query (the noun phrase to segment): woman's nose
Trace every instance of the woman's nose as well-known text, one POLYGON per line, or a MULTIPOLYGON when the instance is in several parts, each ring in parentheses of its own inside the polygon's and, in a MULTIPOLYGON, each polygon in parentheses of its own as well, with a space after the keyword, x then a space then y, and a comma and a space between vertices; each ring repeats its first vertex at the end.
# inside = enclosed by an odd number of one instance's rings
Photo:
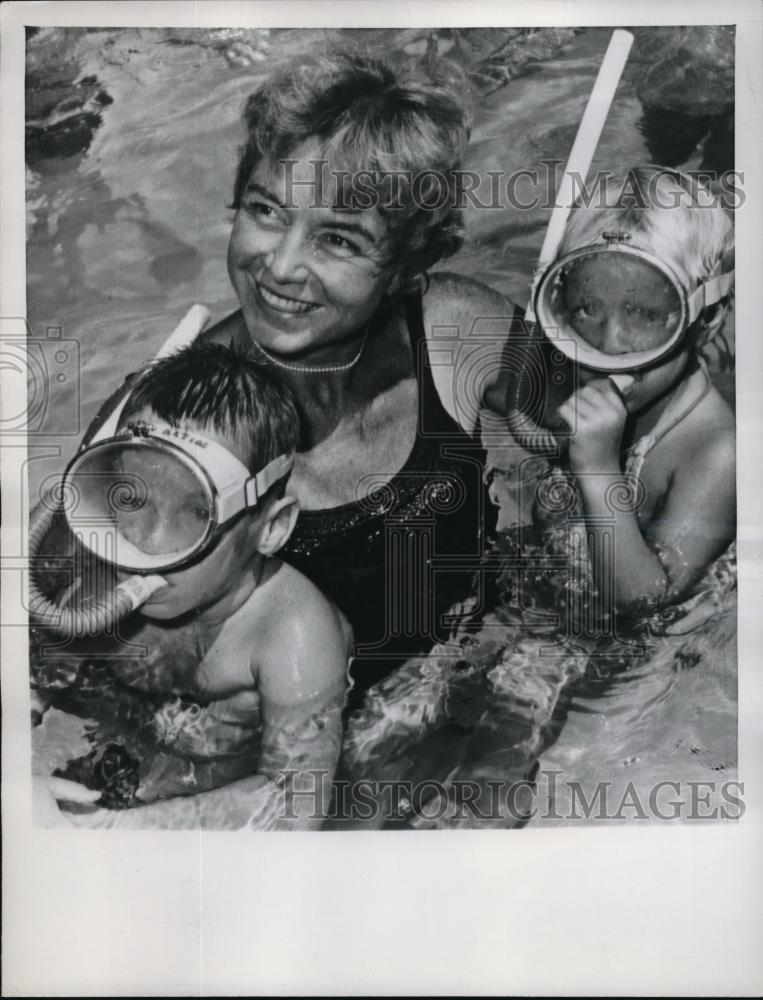
POLYGON ((273 278, 280 283, 291 283, 304 281, 307 275, 304 241, 297 229, 293 228, 282 234, 266 255, 265 264, 273 278))

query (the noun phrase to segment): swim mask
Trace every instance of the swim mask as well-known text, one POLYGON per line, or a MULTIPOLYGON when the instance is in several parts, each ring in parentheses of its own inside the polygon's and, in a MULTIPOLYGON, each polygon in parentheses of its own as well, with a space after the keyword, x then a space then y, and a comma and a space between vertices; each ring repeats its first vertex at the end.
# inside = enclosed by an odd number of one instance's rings
POLYGON ((600 242, 573 251, 552 262, 538 281, 533 304, 536 317, 546 335, 562 353, 577 363, 591 369, 606 372, 631 371, 647 367, 670 354, 702 311, 728 295, 734 280, 734 271, 712 275, 688 295, 675 271, 667 264, 649 252, 628 245, 629 232, 603 232, 600 242))
POLYGON ((220 444, 202 434, 159 422, 129 424, 113 436, 95 437, 92 443, 77 454, 64 473, 62 494, 73 502, 64 505, 69 526, 82 544, 100 558, 133 572, 154 572, 178 568, 204 555, 214 544, 223 530, 242 512, 253 509, 270 487, 289 472, 293 465, 293 455, 279 455, 253 476, 240 460, 220 444))

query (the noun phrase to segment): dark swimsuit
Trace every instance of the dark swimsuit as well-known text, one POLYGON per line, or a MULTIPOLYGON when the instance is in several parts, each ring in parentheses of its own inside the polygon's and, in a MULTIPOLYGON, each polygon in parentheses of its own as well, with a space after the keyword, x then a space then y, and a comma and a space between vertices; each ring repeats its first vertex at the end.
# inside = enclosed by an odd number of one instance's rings
MULTIPOLYGON (((496 519, 484 482, 485 455, 478 438, 469 436, 444 409, 434 382, 425 337, 421 298, 418 294, 406 301, 406 315, 419 393, 419 411, 415 441, 406 462, 396 475, 369 492, 362 499, 329 509, 301 511, 295 530, 279 556, 309 577, 345 613, 354 629, 356 656, 351 670, 354 682, 353 699, 411 655, 429 649, 433 643, 447 639, 449 630, 442 617, 454 603, 468 597, 488 532, 496 519)), ((376 325, 383 328, 385 317, 379 316, 376 325)))

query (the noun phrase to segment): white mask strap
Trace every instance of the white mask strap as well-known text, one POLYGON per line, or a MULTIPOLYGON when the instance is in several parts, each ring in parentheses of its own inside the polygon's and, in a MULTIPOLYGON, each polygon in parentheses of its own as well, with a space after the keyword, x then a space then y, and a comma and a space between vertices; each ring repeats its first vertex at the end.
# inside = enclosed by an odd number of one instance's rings
POLYGON ((276 482, 283 478, 292 468, 294 464, 294 456, 285 454, 277 457, 270 462, 254 477, 250 478, 246 484, 245 491, 247 507, 254 507, 258 502, 276 482))
POLYGON ((729 294, 734 282, 735 272, 732 270, 727 273, 711 277, 705 281, 690 295, 688 300, 689 324, 693 323, 704 309, 718 302, 729 294))

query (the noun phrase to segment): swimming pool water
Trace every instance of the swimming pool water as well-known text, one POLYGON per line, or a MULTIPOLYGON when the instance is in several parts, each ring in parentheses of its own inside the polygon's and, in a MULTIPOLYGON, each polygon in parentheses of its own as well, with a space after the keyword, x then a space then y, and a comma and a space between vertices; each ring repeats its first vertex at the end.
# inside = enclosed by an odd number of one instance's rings
MULTIPOLYGON (((244 100, 260 78, 279 62, 328 42, 336 34, 304 29, 267 32, 43 29, 28 41, 28 112, 49 125, 68 115, 67 95, 83 117, 55 157, 35 154, 27 173, 27 316, 37 338, 53 327, 79 346, 79 372, 69 365, 51 393, 42 429, 29 456, 30 499, 33 503, 44 480, 61 469, 99 405, 127 374, 149 360, 192 302, 204 302, 218 319, 236 306, 225 263, 236 152, 243 138, 240 115, 244 100)), ((545 735, 557 737, 540 756, 541 769, 591 784, 604 779, 646 787, 658 780, 734 776, 736 764, 736 639, 733 586, 725 585, 709 620, 698 611, 690 635, 656 638, 646 654, 606 668, 607 681, 597 684, 595 669, 573 689, 545 735)), ((490 61, 491 44, 483 34, 420 37, 414 31, 361 32, 364 40, 408 49, 411 58, 459 47, 500 80, 500 70, 509 82, 479 96, 466 168, 484 172, 536 168, 544 178, 544 160, 564 161, 609 37, 607 28, 501 41, 516 46, 490 61)), ((481 279, 523 305, 549 211, 545 208, 522 209, 508 204, 499 209, 467 211, 467 239, 462 250, 441 267, 481 279)), ((639 124, 644 112, 636 90, 639 76, 661 50, 644 37, 638 41, 597 150, 593 168, 619 170, 651 158, 639 124)), ((507 671, 527 685, 538 661, 528 654, 513 659, 507 671)), ((698 144, 681 165, 688 169, 699 167, 703 154, 698 144)), ((529 182, 516 193, 526 202, 538 190, 529 182)), ((718 376, 727 397, 733 394, 733 380, 718 376)), ((733 343, 733 316, 724 332, 733 343)))

